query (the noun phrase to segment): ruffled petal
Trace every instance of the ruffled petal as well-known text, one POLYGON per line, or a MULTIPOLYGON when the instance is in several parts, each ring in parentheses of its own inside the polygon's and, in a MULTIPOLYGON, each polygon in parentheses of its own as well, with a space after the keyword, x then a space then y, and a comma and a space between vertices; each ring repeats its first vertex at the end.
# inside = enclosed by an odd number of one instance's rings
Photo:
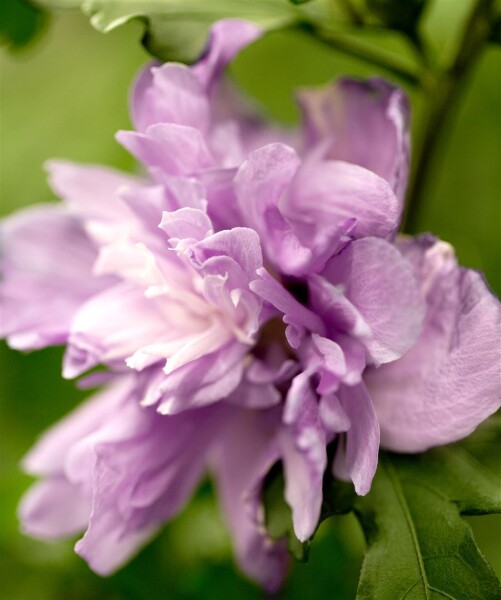
MULTIPOLYGON (((302 227, 311 238, 311 229, 315 230, 315 236, 327 236, 329 230, 341 229, 344 224, 354 220, 356 225, 349 232, 352 237, 359 238, 370 236, 383 237, 393 234, 398 225, 400 214, 399 202, 387 181, 373 172, 358 165, 340 161, 314 160, 306 160, 300 168, 282 205, 283 212, 299 231, 302 227)), ((334 245, 331 250, 333 254, 338 249, 334 245)))
POLYGON ((413 348, 400 360, 369 371, 364 377, 374 402, 381 426, 383 445, 389 449, 405 452, 420 452, 434 446, 453 442, 467 436, 485 419, 501 406, 499 386, 501 374, 501 307, 498 299, 491 293, 480 274, 474 271, 458 268, 452 249, 448 244, 424 236, 414 241, 403 242, 403 252, 413 263, 421 283, 422 292, 426 299, 426 318, 421 336, 413 348))
POLYGON ((209 119, 210 107, 206 92, 200 81, 188 66, 179 64, 167 63, 161 66, 149 65, 141 73, 136 81, 132 94, 131 109, 134 126, 137 131, 145 132, 149 126, 158 123, 172 123, 196 128, 203 132, 207 132, 209 125, 209 119))
POLYGON ((285 489, 285 497, 292 510, 292 517, 295 534, 300 541, 305 541, 312 536, 318 523, 322 501, 322 488, 323 476, 327 462, 326 444, 327 438, 320 418, 316 396, 311 387, 308 372, 303 372, 294 378, 287 396, 283 419, 288 428, 283 428, 280 434, 280 444, 286 484, 285 489))
POLYGON ((1 225, 2 247, 0 297, 1 316, 0 335, 8 338, 9 345, 18 349, 27 350, 65 343, 73 316, 87 299, 111 283, 108 278, 93 278, 92 267, 97 255, 95 250, 85 234, 78 220, 63 207, 53 206, 43 206, 25 210, 5 220, 1 225))
POLYGON ((283 314, 283 320, 288 326, 286 330, 286 334, 290 345, 294 348, 298 348, 307 331, 323 334, 325 329, 321 319, 317 315, 295 299, 293 295, 289 292, 263 268, 258 270, 259 279, 251 282, 250 287, 257 295, 274 307, 283 314))
POLYGON ((92 397, 44 433, 23 459, 22 466, 27 473, 39 476, 55 476, 65 472, 68 454, 73 446, 99 428, 114 412, 122 401, 123 392, 129 389, 129 382, 125 381, 121 383, 117 383, 92 397))
POLYGON ((300 165, 299 158, 293 148, 277 143, 265 146, 251 153, 239 169, 235 178, 236 193, 240 212, 246 224, 256 230, 260 235, 269 260, 283 272, 294 274, 303 269, 305 264, 311 259, 311 251, 300 243, 290 223, 283 215, 280 209, 279 201, 291 182, 300 165))
POLYGON ((206 90, 210 91, 220 78, 227 64, 245 47, 253 42, 262 34, 262 30, 256 25, 248 21, 237 19, 225 19, 217 22, 211 27, 208 43, 205 51, 197 62, 192 68, 192 72, 196 75, 206 90))
POLYGON ((261 583, 271 593, 276 591, 282 583, 289 564, 289 557, 284 540, 276 542, 270 539, 266 534, 262 504, 260 497, 265 476, 278 457, 278 452, 275 442, 276 430, 280 422, 280 410, 255 411, 233 408, 228 414, 227 424, 214 455, 213 465, 218 485, 218 490, 227 520, 232 532, 238 564, 244 573, 261 583))
POLYGON ((205 355, 195 361, 190 362, 163 376, 158 384, 153 381, 153 388, 150 393, 150 403, 159 403, 158 410, 164 414, 175 414, 184 410, 211 404, 228 396, 236 389, 241 380, 244 367, 244 358, 248 351, 248 347, 235 342, 230 342, 214 352, 205 355))
POLYGON ((355 306, 371 330, 371 337, 364 342, 374 363, 379 364, 396 360, 412 347, 421 332, 424 315, 424 305, 413 269, 394 246, 383 240, 375 238, 365 238, 351 243, 347 248, 328 263, 322 275, 332 284, 340 287, 348 300, 355 306))
POLYGON ((224 421, 218 408, 202 409, 171 417, 162 416, 151 409, 141 408, 138 402, 141 392, 131 378, 132 388, 118 390, 123 395, 121 405, 73 448, 71 465, 67 466, 68 478, 75 486, 89 491, 93 500, 88 529, 76 546, 76 550, 98 574, 110 574, 137 551, 142 544, 156 532, 163 522, 171 517, 183 506, 201 477, 206 461, 208 446, 217 436, 224 421))
POLYGON ((80 165, 67 161, 55 160, 47 162, 45 166, 49 176, 49 183, 54 192, 66 202, 75 214, 88 220, 95 220, 104 221, 114 225, 121 220, 130 221, 131 216, 119 193, 125 190, 131 192, 140 190, 148 184, 145 180, 105 167, 93 165, 80 165))
POLYGON ((402 204, 407 183, 410 153, 409 124, 409 106, 404 92, 383 80, 375 78, 365 82, 348 79, 341 79, 323 89, 303 91, 299 96, 300 104, 303 110, 307 143, 313 145, 325 140, 332 140, 328 157, 357 164, 377 174, 389 183, 402 204))
POLYGON ((127 357, 133 354, 138 349, 162 338, 162 334, 166 329, 165 322, 140 290, 125 283, 120 283, 89 299, 77 313, 73 321, 63 367, 63 375, 67 378, 74 378, 99 363, 119 363, 123 365, 127 357))
POLYGON ((170 175, 189 175, 214 166, 214 159, 200 131, 192 127, 174 124, 159 123, 149 126, 145 133, 139 133, 131 131, 120 131, 115 135, 118 141, 139 160, 149 167, 158 168, 170 175))
POLYGON ((346 433, 345 448, 341 450, 342 458, 336 456, 335 473, 343 478, 344 473, 353 481, 357 494, 364 495, 368 493, 377 468, 380 437, 380 429, 371 399, 364 385, 360 384, 352 387, 342 386, 337 394, 350 426, 346 433))

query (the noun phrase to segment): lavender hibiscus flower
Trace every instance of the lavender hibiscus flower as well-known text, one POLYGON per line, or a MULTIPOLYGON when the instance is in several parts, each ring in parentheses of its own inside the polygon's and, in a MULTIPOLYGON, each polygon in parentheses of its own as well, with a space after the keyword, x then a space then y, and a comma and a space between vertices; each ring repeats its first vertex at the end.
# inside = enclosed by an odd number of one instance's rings
POLYGON ((402 91, 379 79, 362 82, 342 80, 320 91, 305 91, 299 97, 305 126, 296 134, 271 128, 249 109, 222 77, 225 65, 260 33, 256 26, 229 19, 213 26, 207 51, 193 67, 171 64, 147 67, 138 78, 131 97, 135 131, 119 132, 116 138, 144 164, 144 176, 133 177, 99 167, 50 162, 50 183, 64 203, 26 210, 3 222, 2 332, 12 347, 25 350, 66 343, 63 376, 74 378, 101 364, 108 370, 88 377, 89 384, 102 383, 105 389, 46 433, 23 461, 27 471, 42 478, 26 493, 19 511, 24 531, 36 537, 54 538, 86 531, 75 549, 97 573, 107 574, 119 567, 169 519, 181 509, 207 471, 214 475, 242 570, 272 591, 280 585, 289 564, 285 543, 268 539, 264 528, 261 495, 264 479, 275 462, 282 461, 295 533, 301 541, 312 536, 319 520, 324 471, 352 481, 358 494, 367 494, 376 469, 379 446, 413 453, 463 438, 500 406, 498 391, 500 305, 477 272, 459 268, 451 246, 428 235, 414 239, 397 237, 409 165, 408 105, 402 91), (334 463, 328 464, 326 445, 337 441, 334 463))

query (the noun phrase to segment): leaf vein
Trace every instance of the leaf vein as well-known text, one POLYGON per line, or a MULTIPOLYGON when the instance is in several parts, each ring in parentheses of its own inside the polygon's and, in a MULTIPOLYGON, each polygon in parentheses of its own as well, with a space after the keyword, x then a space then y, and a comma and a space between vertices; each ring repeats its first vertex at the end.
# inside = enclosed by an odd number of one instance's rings
MULTIPOLYGON (((481 472, 487 480, 488 479, 492 483, 497 486, 499 483, 499 479, 488 469, 470 452, 462 446, 458 444, 453 445, 454 450, 454 454, 461 460, 468 464, 474 469, 481 472)), ((445 451, 450 454, 452 453, 452 448, 446 447, 445 451)))
POLYGON ((430 590, 450 600, 457 600, 453 596, 444 591, 434 587, 430 586, 430 590))
POLYGON ((419 584, 419 580, 415 582, 407 589, 407 590, 400 600, 405 600, 412 590, 419 584))
POLYGON ((423 584, 426 600, 431 600, 430 593, 430 586, 428 581, 422 554, 417 534, 411 517, 410 510, 407 503, 404 492, 398 478, 397 474, 389 456, 388 455, 386 463, 386 469, 391 482, 394 488, 397 499, 400 505, 409 529, 416 554, 420 573, 423 584))

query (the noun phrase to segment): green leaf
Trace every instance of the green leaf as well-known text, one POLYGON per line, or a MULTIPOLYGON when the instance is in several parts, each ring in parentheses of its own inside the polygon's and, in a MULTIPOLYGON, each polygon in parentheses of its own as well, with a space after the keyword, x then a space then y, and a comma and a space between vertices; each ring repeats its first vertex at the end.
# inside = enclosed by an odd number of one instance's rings
POLYGON ((495 575, 477 547, 470 528, 461 515, 496 513, 501 512, 499 467, 497 453, 501 436, 499 422, 495 419, 463 443, 438 449, 416 456, 381 453, 379 467, 369 495, 356 501, 355 510, 366 535, 368 547, 362 569, 357 599, 362 600, 422 600, 433 600, 441 598, 452 600, 501 600, 501 588, 495 575))
POLYGON ((0 43, 7 46, 12 49, 18 49, 26 45, 33 40, 46 24, 47 14, 43 11, 26 0, 5 0, 0 3, 0 43))
POLYGON ((93 26, 103 32, 107 32, 134 18, 144 21, 146 27, 143 42, 148 50, 154 55, 163 60, 175 60, 189 63, 197 59, 204 48, 209 28, 215 21, 225 18, 240 18, 254 22, 267 30, 291 26, 308 19, 314 14, 318 19, 327 14, 324 9, 328 0, 317 0, 309 2, 307 7, 297 6, 288 0, 42 0, 44 4, 53 8, 74 8, 80 5, 85 13, 89 16, 93 26))

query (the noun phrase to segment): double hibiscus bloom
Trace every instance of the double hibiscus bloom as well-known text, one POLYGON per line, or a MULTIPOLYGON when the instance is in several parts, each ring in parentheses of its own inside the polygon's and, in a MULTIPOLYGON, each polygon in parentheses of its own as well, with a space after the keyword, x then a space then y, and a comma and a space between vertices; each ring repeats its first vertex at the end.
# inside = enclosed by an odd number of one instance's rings
POLYGON ((130 176, 100 167, 54 162, 48 164, 51 186, 64 202, 25 210, 3 222, 2 332, 12 347, 24 350, 66 344, 63 376, 78 377, 100 364, 108 368, 88 375, 83 382, 104 389, 46 433, 23 461, 27 471, 41 478, 27 493, 19 509, 24 530, 35 537, 52 538, 86 532, 75 548, 96 572, 106 574, 119 567, 167 521, 181 509, 207 471, 214 477, 242 570, 272 591, 280 585, 289 563, 284 541, 270 541, 264 529, 261 493, 265 477, 274 463, 282 462, 295 533, 301 541, 312 537, 319 519, 324 471, 352 481, 358 494, 369 492, 381 445, 394 451, 416 452, 463 438, 500 406, 498 390, 500 305, 477 272, 458 267, 452 247, 428 234, 417 238, 395 237, 401 218, 409 164, 408 104, 402 92, 380 79, 361 82, 345 79, 319 90, 299 94, 304 126, 294 133, 267 125, 223 78, 224 68, 238 51, 260 35, 259 29, 244 21, 226 20, 213 25, 207 50, 193 67, 170 63, 145 68, 135 83, 131 104, 135 131, 120 131, 116 138, 143 164, 143 176, 130 176), (328 462, 327 445, 336 442, 335 460, 328 462))

